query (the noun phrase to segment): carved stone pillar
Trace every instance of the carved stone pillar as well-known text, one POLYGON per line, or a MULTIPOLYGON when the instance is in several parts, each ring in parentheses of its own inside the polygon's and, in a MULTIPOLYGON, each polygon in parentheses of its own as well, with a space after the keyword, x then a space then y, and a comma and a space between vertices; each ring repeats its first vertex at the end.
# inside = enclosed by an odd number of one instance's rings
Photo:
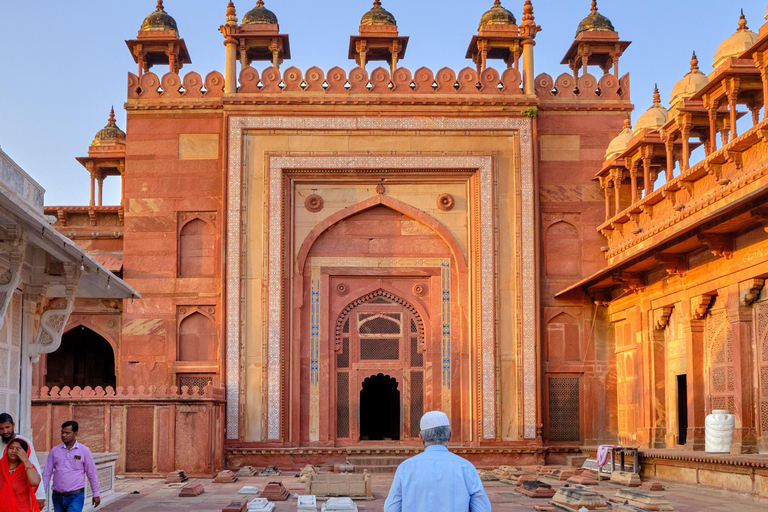
POLYGON ((237 23, 236 9, 233 2, 230 2, 227 8, 226 24, 220 27, 220 31, 224 37, 224 44, 226 49, 225 64, 225 93, 230 94, 237 92, 237 79, 238 41, 235 36, 238 28, 237 23))
POLYGON ((734 398, 735 410, 731 411, 736 417, 736 425, 731 452, 735 454, 746 453, 753 453, 757 451, 757 417, 755 413, 754 379, 753 374, 757 359, 753 347, 753 314, 752 305, 764 283, 763 279, 754 279, 732 287, 728 296, 728 317, 732 339, 733 355, 734 387, 734 398))
POLYGON ((25 285, 22 297, 22 332, 20 366, 20 378, 19 401, 20 406, 17 430, 20 434, 28 438, 32 438, 31 411, 31 398, 32 376, 33 370, 32 365, 38 356, 34 354, 32 347, 36 334, 36 320, 45 296, 46 286, 25 285))
POLYGON ((705 450, 705 435, 704 430, 706 413, 705 396, 705 378, 704 357, 705 347, 704 332, 705 324, 704 317, 712 297, 711 295, 703 295, 688 301, 683 302, 684 335, 686 346, 686 371, 688 379, 688 423, 687 442, 684 448, 688 450, 705 450))
POLYGON ((637 177, 638 171, 638 162, 633 162, 629 170, 630 177, 631 193, 631 204, 637 203, 638 197, 637 177))
POLYGON ((606 177, 601 177, 600 182, 604 192, 605 204, 605 221, 607 222, 611 217, 611 205, 610 188, 611 182, 610 178, 606 177))
POLYGON ((689 168, 691 152, 690 147, 690 133, 691 127, 689 122, 686 121, 681 130, 682 134, 682 141, 683 147, 682 151, 681 172, 687 171, 689 168))
POLYGON ((614 192, 614 198, 615 204, 614 215, 617 215, 621 210, 621 185, 623 177, 623 172, 620 170, 611 170, 611 177, 613 182, 614 192))
POLYGON ((649 448, 666 448, 666 374, 665 331, 668 325, 670 316, 672 312, 672 307, 664 307, 652 311, 650 321, 649 336, 646 354, 648 380, 646 384, 648 397, 646 409, 646 415, 649 427, 648 444, 649 448))
POLYGON ((707 106, 708 114, 709 118, 710 132, 709 143, 710 141, 710 152, 713 153, 717 150, 717 138, 716 140, 717 128, 716 124, 717 118, 717 111, 719 108, 719 102, 715 102, 707 106))
POLYGON ((740 80, 737 78, 730 78, 726 80, 726 92, 729 108, 729 120, 731 136, 731 140, 735 139, 738 135, 737 126, 737 107, 740 85, 740 80))
POLYGON ((672 181, 673 177, 673 173, 675 164, 674 151, 674 141, 669 135, 665 139, 666 161, 666 182, 672 181))

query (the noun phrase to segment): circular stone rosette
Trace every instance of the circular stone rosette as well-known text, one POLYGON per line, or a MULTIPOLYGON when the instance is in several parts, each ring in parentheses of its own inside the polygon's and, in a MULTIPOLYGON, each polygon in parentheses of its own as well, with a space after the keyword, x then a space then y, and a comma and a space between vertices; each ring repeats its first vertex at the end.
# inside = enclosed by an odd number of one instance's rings
POLYGON ((309 212, 313 213, 317 213, 321 211, 324 206, 324 202, 323 198, 319 195, 315 194, 311 194, 306 198, 305 203, 305 207, 309 212))
POLYGON ((438 196, 437 204, 438 208, 442 211, 451 211, 455 205, 455 201, 454 197, 450 194, 445 193, 438 196))
POLYGON ((349 286, 345 283, 339 283, 336 287, 336 291, 337 295, 342 296, 346 296, 349 292, 349 286))
POLYGON ((421 297, 425 296, 427 292, 427 290, 426 285, 422 284, 418 284, 414 285, 412 290, 414 295, 421 297))

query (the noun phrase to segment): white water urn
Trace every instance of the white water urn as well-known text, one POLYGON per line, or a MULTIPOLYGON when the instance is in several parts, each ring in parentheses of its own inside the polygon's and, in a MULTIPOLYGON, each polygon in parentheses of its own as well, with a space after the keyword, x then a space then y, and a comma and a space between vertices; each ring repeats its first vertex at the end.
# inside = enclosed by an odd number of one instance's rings
POLYGON ((735 424, 735 416, 726 410, 713 410, 711 414, 706 417, 705 422, 705 451, 708 453, 729 453, 733 439, 735 424))

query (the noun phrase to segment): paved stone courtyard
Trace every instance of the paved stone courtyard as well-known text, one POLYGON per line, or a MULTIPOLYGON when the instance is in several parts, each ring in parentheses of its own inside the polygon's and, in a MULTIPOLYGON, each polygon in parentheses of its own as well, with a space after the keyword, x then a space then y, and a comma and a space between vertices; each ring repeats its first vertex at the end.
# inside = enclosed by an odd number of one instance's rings
MULTIPOLYGON (((292 475, 278 477, 260 477, 240 478, 238 482, 229 484, 213 484, 211 479, 192 479, 188 481, 202 483, 206 492, 195 498, 179 498, 180 484, 164 484, 162 480, 152 479, 128 478, 117 481, 116 492, 126 493, 124 498, 99 508, 103 512, 219 512, 234 499, 251 499, 252 497, 238 495, 237 491, 244 485, 253 485, 261 490, 268 481, 281 480, 291 493, 303 493, 303 485, 292 475)), ((760 500, 751 496, 699 488, 692 486, 664 483, 666 489, 663 493, 678 512, 708 512, 712 511, 761 512, 768 510, 768 500, 760 500)), ((497 482, 484 482, 495 511, 533 511, 534 504, 548 504, 548 500, 527 498, 515 492, 512 486, 497 482)), ((372 475, 373 501, 356 501, 360 511, 381 512, 393 475, 372 475)), ((604 482, 594 488, 607 499, 613 496, 620 487, 604 482)), ((292 498, 287 501, 276 503, 275 512, 296 511, 296 499, 292 498)), ((558 489, 563 483, 542 479, 558 489)))

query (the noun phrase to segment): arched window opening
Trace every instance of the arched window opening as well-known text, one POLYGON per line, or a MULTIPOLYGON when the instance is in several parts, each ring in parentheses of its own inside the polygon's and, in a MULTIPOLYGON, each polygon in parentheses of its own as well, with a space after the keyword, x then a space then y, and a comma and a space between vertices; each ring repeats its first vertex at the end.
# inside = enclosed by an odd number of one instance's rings
POLYGON ((551 362, 560 361, 577 361, 581 360, 580 346, 580 327, 578 321, 569 315, 562 312, 547 323, 545 336, 546 360, 551 362))
POLYGON ((178 361, 212 361, 216 359, 217 343, 215 323, 208 317, 199 312, 195 312, 184 318, 180 323, 178 331, 178 361))
POLYGON ((112 347, 107 340, 97 333, 84 326, 79 326, 63 334, 60 348, 47 356, 46 386, 95 387, 116 386, 115 359, 112 347))
POLYGON ((184 225, 179 234, 179 277, 213 276, 215 272, 216 236, 213 227, 207 222, 199 218, 195 218, 184 225))
POLYGON ((547 276, 577 276, 581 273, 579 263, 581 256, 581 247, 578 230, 572 225, 563 221, 559 221, 552 225, 547 229, 544 242, 545 270, 547 276))

